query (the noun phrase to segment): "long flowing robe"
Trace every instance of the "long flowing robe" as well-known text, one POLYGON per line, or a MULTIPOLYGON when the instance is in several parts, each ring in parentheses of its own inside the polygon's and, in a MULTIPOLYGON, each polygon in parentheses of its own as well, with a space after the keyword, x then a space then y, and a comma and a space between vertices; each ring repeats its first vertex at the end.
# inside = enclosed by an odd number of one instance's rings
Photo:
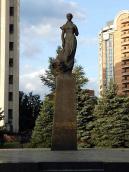
POLYGON ((66 24, 61 27, 61 28, 64 32, 65 34, 64 41, 64 45, 63 49, 59 54, 57 57, 58 61, 64 65, 64 69, 65 73, 67 71, 72 71, 74 64, 74 59, 76 51, 77 43, 76 36, 74 35, 78 35, 78 30, 76 26, 76 25, 71 22, 67 22, 66 24))

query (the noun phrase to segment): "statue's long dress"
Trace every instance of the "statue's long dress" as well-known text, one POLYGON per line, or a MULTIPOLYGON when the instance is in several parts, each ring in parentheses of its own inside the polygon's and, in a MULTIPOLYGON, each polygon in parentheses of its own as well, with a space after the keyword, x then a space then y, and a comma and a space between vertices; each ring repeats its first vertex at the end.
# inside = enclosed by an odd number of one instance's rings
POLYGON ((66 71, 72 71, 74 63, 74 57, 76 52, 77 42, 75 35, 75 33, 78 33, 78 28, 77 30, 76 24, 75 26, 72 22, 68 22, 60 28, 63 30, 64 30, 65 34, 65 44, 63 49, 57 58, 59 59, 59 61, 64 63, 66 67, 66 71))

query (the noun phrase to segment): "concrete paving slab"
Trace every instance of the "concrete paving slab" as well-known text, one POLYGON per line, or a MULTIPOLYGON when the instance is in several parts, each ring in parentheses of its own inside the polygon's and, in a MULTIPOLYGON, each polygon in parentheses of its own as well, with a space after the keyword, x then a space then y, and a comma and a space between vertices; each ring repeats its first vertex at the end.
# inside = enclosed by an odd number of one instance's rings
POLYGON ((75 151, 52 151, 48 149, 1 149, 0 152, 0 163, 21 163, 28 162, 26 163, 35 162, 33 163, 42 162, 115 162, 120 162, 129 163, 129 149, 87 149, 75 151))

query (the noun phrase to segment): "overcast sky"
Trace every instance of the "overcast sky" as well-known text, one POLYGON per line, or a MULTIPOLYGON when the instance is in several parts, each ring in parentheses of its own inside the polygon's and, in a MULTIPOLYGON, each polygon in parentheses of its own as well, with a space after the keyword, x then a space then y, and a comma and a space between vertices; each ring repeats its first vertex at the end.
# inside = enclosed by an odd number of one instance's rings
POLYGON ((40 80, 39 75, 44 73, 44 72, 48 67, 48 57, 56 57, 56 52, 57 46, 62 44, 60 38, 61 30, 58 28, 66 22, 65 15, 70 12, 74 15, 73 21, 78 27, 80 35, 78 37, 78 46, 76 56, 77 65, 78 64, 83 66, 89 81, 87 88, 94 89, 97 96, 98 92, 98 34, 102 27, 105 26, 106 22, 114 19, 120 10, 129 10, 129 0, 110 0, 106 1, 102 0, 43 0, 21 0, 20 11, 20 90, 24 91, 27 93, 31 91, 34 93, 39 94, 43 97, 49 91, 47 87, 43 86, 40 80))

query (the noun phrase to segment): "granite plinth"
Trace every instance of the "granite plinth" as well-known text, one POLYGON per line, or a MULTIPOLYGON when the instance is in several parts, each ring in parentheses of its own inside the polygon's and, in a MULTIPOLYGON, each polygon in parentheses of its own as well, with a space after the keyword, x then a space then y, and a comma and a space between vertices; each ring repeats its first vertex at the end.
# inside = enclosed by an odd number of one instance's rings
POLYGON ((75 78, 71 75, 73 74, 59 74, 56 79, 56 90, 55 107, 55 111, 53 124, 52 141, 52 150, 77 150, 77 137, 76 110, 76 99, 75 82, 75 78))

